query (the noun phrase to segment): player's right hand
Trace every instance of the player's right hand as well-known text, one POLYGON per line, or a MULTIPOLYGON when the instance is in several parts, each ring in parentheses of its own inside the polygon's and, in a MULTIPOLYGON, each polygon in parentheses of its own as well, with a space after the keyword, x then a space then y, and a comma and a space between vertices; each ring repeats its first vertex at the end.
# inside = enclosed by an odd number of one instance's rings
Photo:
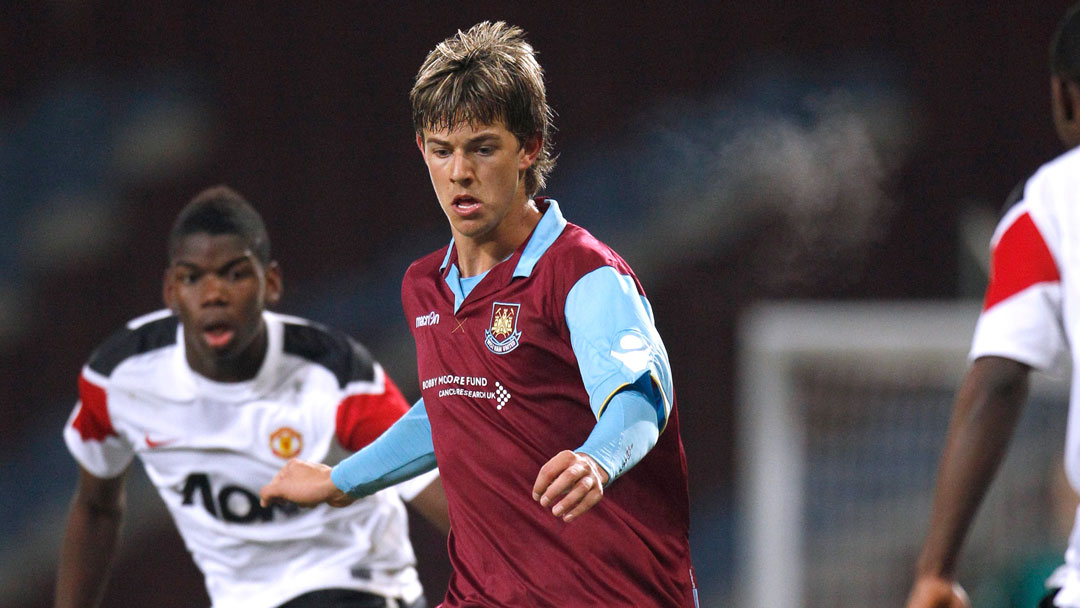
POLYGON ((292 458, 282 467, 271 481, 260 490, 261 505, 266 506, 272 503, 285 501, 308 507, 314 506, 325 502, 335 507, 347 506, 356 500, 335 486, 330 477, 331 468, 325 464, 308 462, 292 458))
POLYGON ((936 576, 927 575, 919 577, 916 581, 906 604, 906 608, 971 608, 970 600, 962 587, 956 581, 936 576))
POLYGON ((603 486, 608 480, 608 475, 596 462, 592 457, 586 454, 564 450, 548 461, 541 469, 534 483, 532 498, 546 508, 550 507, 553 515, 561 518, 566 522, 572 521, 590 509, 603 498, 603 486))

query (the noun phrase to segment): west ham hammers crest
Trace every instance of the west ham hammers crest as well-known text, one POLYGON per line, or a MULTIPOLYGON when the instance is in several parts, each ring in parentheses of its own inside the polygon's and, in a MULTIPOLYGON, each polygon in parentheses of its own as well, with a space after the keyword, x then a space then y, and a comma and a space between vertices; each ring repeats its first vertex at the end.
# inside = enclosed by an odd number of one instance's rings
POLYGON ((490 351, 500 355, 508 353, 517 348, 520 343, 521 332, 517 330, 518 316, 520 304, 494 302, 489 328, 485 330, 485 344, 490 351))

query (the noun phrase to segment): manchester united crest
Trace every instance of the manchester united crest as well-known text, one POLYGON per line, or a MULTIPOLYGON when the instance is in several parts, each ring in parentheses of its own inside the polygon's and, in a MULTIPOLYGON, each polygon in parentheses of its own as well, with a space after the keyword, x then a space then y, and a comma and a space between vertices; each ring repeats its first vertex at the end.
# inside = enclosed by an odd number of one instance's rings
POLYGON ((521 333, 517 329, 520 304, 495 302, 493 306, 490 324, 485 331, 485 344, 490 351, 496 354, 501 355, 511 352, 519 346, 521 333))
POLYGON ((270 436, 270 447, 273 453, 280 458, 287 459, 291 458, 300 452, 303 446, 301 433, 289 427, 282 427, 274 431, 270 436))

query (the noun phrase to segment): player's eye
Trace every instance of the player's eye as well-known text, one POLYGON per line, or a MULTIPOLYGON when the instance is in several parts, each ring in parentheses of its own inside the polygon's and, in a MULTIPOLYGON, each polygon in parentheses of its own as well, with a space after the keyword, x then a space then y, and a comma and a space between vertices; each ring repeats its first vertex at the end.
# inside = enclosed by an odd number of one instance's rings
POLYGON ((489 156, 494 153, 495 149, 493 146, 486 145, 481 147, 477 148, 477 153, 482 156, 489 156))
POLYGON ((229 269, 226 273, 226 278, 231 281, 237 281, 245 279, 253 275, 253 270, 247 265, 240 267, 236 267, 229 269))
POLYGON ((199 273, 191 272, 182 272, 178 274, 177 279, 182 285, 192 285, 196 283, 200 277, 199 273))

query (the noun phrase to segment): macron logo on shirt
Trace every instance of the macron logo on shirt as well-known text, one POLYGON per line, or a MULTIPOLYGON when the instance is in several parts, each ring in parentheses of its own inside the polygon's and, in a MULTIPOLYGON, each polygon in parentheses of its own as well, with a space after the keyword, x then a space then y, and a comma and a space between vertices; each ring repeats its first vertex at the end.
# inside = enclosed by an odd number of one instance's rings
POLYGON ((434 311, 432 311, 425 315, 417 316, 415 319, 415 328, 438 325, 440 319, 440 315, 434 311))

